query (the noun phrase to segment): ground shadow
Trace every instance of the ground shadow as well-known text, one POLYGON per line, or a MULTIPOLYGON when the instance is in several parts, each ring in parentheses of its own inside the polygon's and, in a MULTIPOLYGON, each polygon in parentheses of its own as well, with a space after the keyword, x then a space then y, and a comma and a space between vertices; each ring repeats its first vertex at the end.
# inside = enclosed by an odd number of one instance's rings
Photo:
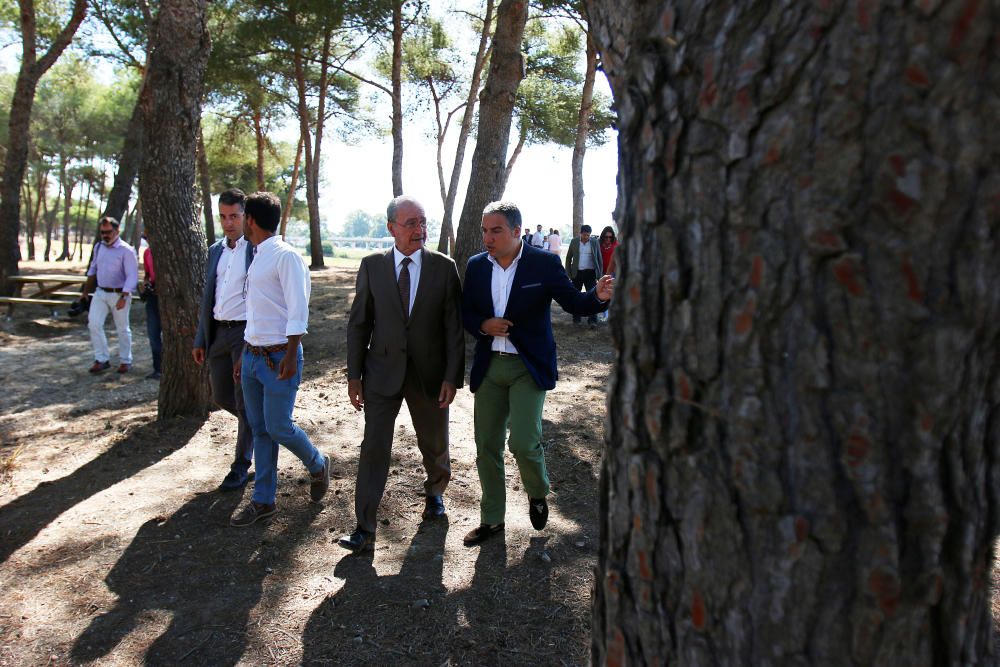
MULTIPOLYGON (((259 523, 244 529, 227 525, 243 494, 212 492, 196 496, 167 519, 157 517, 145 523, 105 579, 110 589, 119 597, 112 609, 94 617, 72 647, 72 660, 82 662, 99 660, 113 654, 117 646, 133 632, 143 632, 142 625, 161 611, 171 615, 169 626, 150 643, 142 661, 148 665, 176 665, 189 660, 190 664, 233 665, 240 661, 248 643, 247 628, 250 612, 260 603, 265 577, 279 575, 290 553, 304 537, 322 506, 312 504, 289 513, 288 523, 269 526, 259 523)), ((135 640, 144 644, 146 639, 140 633, 135 640)))
POLYGON ((52 521, 77 504, 157 463, 185 445, 203 425, 203 419, 179 418, 165 423, 151 423, 140 426, 99 456, 61 479, 41 483, 32 491, 15 499, 0 509, 0 563, 4 562, 15 552, 30 541, 52 521))

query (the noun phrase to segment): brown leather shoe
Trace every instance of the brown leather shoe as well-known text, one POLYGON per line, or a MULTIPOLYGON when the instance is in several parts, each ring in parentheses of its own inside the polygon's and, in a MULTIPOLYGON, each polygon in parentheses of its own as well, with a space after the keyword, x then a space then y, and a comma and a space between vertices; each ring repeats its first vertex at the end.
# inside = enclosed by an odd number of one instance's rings
POLYGON ((117 369, 117 373, 122 374, 129 372, 130 368, 130 364, 122 363, 121 363, 117 369))
POLYGON ((310 488, 310 497, 313 502, 319 502, 324 496, 329 488, 330 482, 331 459, 328 455, 324 455, 324 469, 318 472, 310 474, 311 481, 310 488))
POLYGON ((108 361, 102 362, 94 360, 96 361, 93 364, 89 369, 89 373, 96 374, 110 368, 110 364, 108 361))

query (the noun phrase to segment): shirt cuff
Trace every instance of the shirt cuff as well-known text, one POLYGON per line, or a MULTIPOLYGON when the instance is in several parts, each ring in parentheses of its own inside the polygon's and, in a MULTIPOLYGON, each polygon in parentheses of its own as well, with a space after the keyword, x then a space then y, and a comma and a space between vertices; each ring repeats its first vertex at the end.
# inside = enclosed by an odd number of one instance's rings
POLYGON ((288 336, 304 335, 307 331, 307 321, 295 320, 288 320, 286 327, 285 335, 288 336))

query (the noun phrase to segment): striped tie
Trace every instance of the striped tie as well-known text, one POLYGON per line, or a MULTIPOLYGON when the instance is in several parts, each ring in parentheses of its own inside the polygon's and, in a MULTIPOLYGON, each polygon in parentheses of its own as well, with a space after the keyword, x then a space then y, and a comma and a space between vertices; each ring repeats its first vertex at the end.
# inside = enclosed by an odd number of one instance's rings
POLYGON ((397 284, 403 310, 405 318, 408 318, 409 312, 410 290, 410 275, 408 267, 412 260, 407 257, 403 258, 397 284))

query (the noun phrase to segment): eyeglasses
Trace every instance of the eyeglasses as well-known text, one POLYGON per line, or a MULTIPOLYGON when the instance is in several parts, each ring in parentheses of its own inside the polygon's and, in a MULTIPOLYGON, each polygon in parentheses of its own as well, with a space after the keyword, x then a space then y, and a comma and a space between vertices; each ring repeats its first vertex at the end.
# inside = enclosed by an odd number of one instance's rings
POLYGON ((407 230, 411 230, 417 227, 426 228, 427 226, 427 222, 426 218, 413 218, 403 222, 399 222, 393 221, 393 224, 407 230))

